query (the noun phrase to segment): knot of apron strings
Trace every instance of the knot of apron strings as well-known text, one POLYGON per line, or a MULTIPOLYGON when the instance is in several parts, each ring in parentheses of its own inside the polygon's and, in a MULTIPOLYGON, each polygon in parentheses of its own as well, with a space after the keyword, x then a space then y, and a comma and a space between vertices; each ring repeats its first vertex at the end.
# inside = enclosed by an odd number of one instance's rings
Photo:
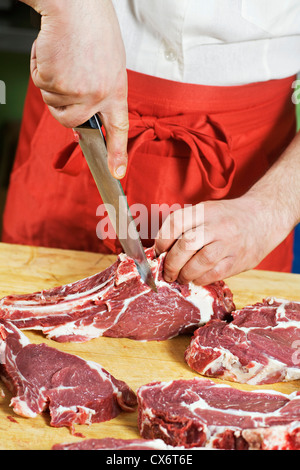
MULTIPOLYGON (((181 156, 195 158, 199 171, 199 185, 206 189, 211 198, 219 199, 225 197, 230 190, 236 169, 235 162, 230 151, 230 139, 221 124, 214 120, 208 115, 193 113, 160 118, 153 116, 142 116, 135 112, 129 112, 129 124, 128 144, 129 166, 131 165, 137 150, 142 150, 142 145, 151 141, 161 142, 166 141, 182 141, 189 147, 190 151, 181 156)), ((75 176, 79 174, 85 164, 80 147, 74 137, 72 142, 57 155, 53 163, 56 170, 75 176)))
POLYGON ((145 142, 154 141, 183 141, 190 149, 190 156, 196 160, 199 170, 199 183, 206 186, 208 193, 211 197, 218 198, 226 197, 231 187, 236 168, 235 163, 230 151, 230 139, 221 125, 206 115, 193 113, 160 118, 152 116, 142 116, 135 112, 129 112, 129 118, 128 153, 131 157, 128 164, 132 161, 132 157, 138 148, 140 148, 145 142))

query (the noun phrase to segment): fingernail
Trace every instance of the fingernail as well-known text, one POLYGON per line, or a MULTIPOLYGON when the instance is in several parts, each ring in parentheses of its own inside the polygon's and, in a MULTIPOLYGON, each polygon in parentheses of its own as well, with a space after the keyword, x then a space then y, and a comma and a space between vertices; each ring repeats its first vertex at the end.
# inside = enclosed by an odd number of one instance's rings
POLYGON ((116 170, 115 172, 117 177, 120 178, 124 177, 126 172, 126 166, 124 165, 120 165, 116 170))
POLYGON ((80 139, 80 133, 78 131, 74 131, 73 129, 74 141, 77 143, 79 143, 80 139))
POLYGON ((167 275, 164 275, 164 279, 165 281, 170 283, 173 282, 173 279, 167 275))

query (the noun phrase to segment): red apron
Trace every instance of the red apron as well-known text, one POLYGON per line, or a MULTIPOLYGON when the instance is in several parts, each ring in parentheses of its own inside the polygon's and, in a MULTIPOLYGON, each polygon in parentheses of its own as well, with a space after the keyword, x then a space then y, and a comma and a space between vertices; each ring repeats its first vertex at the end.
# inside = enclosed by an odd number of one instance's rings
MULTIPOLYGON (((239 197, 258 180, 281 154, 296 134, 295 109, 291 99, 293 77, 267 82, 231 87, 219 87, 183 84, 128 71, 129 89, 128 99, 130 124, 128 148, 129 158, 128 170, 122 184, 133 212, 142 204, 148 208, 144 216, 142 239, 144 246, 150 246, 153 242, 153 219, 157 223, 157 215, 162 207, 174 208, 207 200, 239 197), (145 233, 145 217, 148 218, 148 232, 145 233)), ((104 226, 105 214, 97 208, 102 202, 72 130, 62 127, 51 115, 43 102, 39 91, 30 80, 17 153, 10 183, 4 217, 2 242, 73 249, 107 253, 121 251, 118 242, 113 239, 100 239, 100 233, 104 226)), ((293 233, 257 267, 263 269, 289 272, 292 266, 293 252, 293 233)), ((137 212, 138 222, 142 220, 137 212)))

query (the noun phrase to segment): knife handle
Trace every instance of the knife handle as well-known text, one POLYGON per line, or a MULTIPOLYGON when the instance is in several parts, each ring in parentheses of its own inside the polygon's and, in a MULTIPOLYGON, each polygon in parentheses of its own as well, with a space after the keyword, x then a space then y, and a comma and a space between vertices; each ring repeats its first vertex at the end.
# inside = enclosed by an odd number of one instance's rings
POLYGON ((95 129, 99 129, 101 133, 103 138, 104 138, 104 136, 102 130, 102 123, 98 115, 96 114, 84 123, 76 127, 79 128, 86 128, 95 129))

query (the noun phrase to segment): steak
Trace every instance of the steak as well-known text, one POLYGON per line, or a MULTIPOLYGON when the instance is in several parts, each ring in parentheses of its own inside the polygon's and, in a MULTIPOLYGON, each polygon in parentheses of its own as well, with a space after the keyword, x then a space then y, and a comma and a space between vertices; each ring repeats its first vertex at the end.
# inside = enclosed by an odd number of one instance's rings
POLYGON ((133 411, 137 404, 136 395, 124 382, 116 379, 98 364, 58 350, 43 344, 31 344, 27 337, 11 323, 0 319, 0 374, 1 378, 14 395, 10 404, 16 414, 30 418, 35 417, 47 409, 49 409, 51 420, 50 424, 56 427, 67 426, 72 428, 74 424, 87 424, 105 421, 113 418, 123 411, 133 411))
POLYGON ((141 436, 146 439, 162 439, 166 444, 174 446, 183 446, 187 448, 197 447, 238 450, 249 449, 300 449, 300 392, 295 392, 289 395, 269 390, 243 391, 224 384, 218 384, 208 379, 195 377, 189 380, 176 380, 169 382, 155 382, 140 387, 137 392, 138 400, 138 423, 141 436))
POLYGON ((300 379, 300 303, 270 298, 232 313, 233 321, 229 323, 221 320, 212 320, 205 325, 196 330, 190 344, 185 353, 185 358, 189 366, 200 374, 211 377, 218 377, 239 383, 258 384, 263 384, 300 379))
POLYGON ((160 439, 153 439, 148 440, 144 439, 124 439, 106 438, 101 439, 86 439, 82 441, 72 443, 60 444, 55 444, 52 448, 52 450, 149 450, 154 449, 163 450, 174 449, 174 447, 166 444, 160 439))
POLYGON ((147 249, 147 254, 157 286, 157 293, 153 292, 141 279, 133 260, 122 253, 113 265, 100 273, 74 283, 32 294, 6 296, 0 302, 0 318, 7 319, 20 329, 39 329, 49 338, 61 342, 83 342, 100 336, 125 337, 137 340, 165 340, 184 333, 191 333, 199 326, 214 318, 226 319, 235 308, 231 292, 224 282, 218 282, 207 287, 197 286, 193 284, 181 285, 176 282, 170 284, 164 281, 162 272, 163 268, 164 254, 156 259, 154 249, 147 249))

